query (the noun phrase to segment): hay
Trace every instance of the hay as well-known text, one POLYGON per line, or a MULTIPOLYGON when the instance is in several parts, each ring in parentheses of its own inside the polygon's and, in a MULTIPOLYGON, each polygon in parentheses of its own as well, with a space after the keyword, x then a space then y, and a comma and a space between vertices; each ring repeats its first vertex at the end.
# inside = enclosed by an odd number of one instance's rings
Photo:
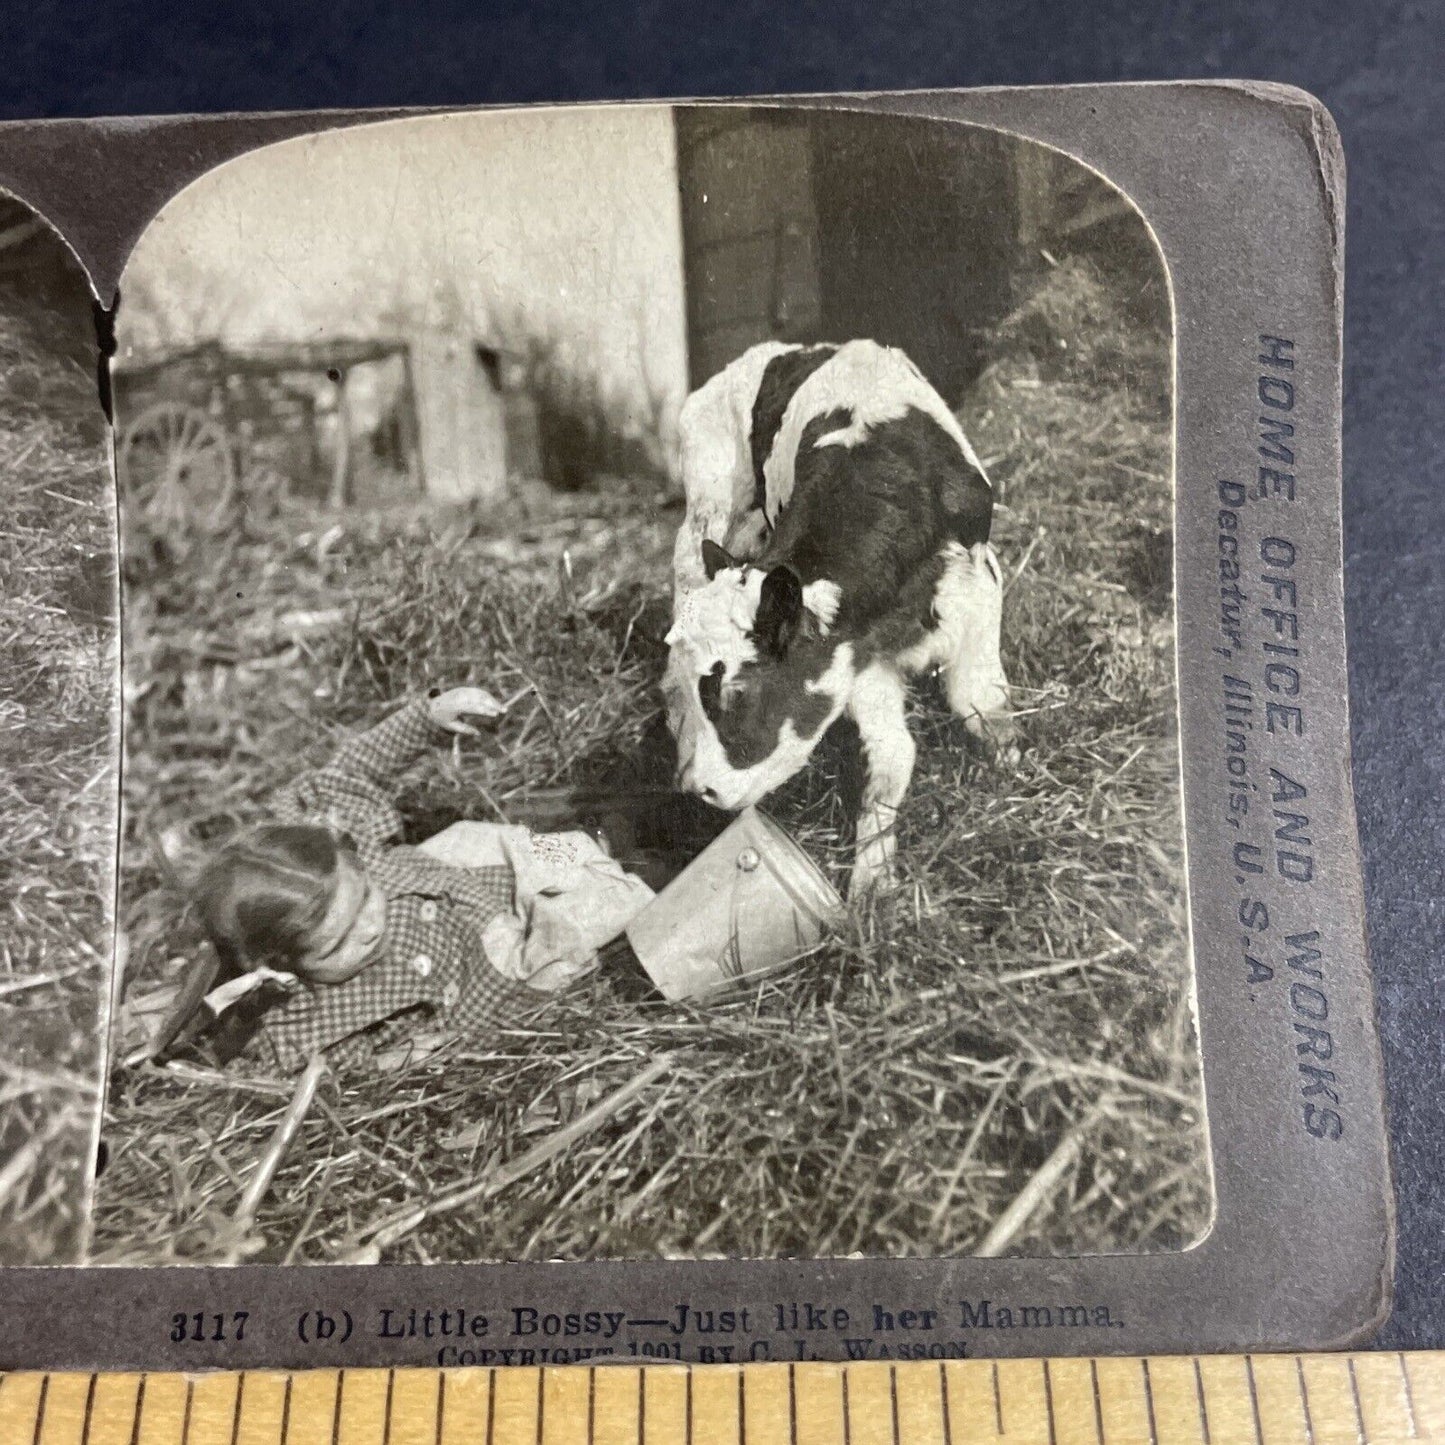
MULTIPOLYGON (((1031 1255, 1176 1249, 1201 1236, 1211 1211, 1185 925, 1169 574, 1168 374, 1132 373, 1127 387, 1080 362, 1046 377, 1006 323, 993 368, 965 399, 964 424, 1009 497, 995 534, 1010 576, 1004 641, 1031 751, 1018 777, 999 777, 973 757, 933 683, 915 688, 911 709, 920 763, 901 815, 900 886, 884 908, 796 967, 701 1008, 637 1002, 606 973, 559 1000, 543 1021, 481 1045, 454 1045, 384 1080, 354 1072, 326 1082, 257 1217, 268 1260, 334 1260, 384 1222, 533 1156, 525 1189, 479 1193, 465 1210, 429 1216, 386 1249, 387 1260, 956 1254, 990 1244, 1031 1255), (671 1067, 628 1111, 556 1153, 530 1150, 666 1054, 671 1067)), ((541 503, 506 516, 387 514, 260 524, 207 550, 160 539, 136 551, 128 639, 133 709, 122 905, 137 981, 162 980, 188 941, 136 842, 142 827, 188 819, 209 840, 260 814, 268 791, 420 686, 477 682, 501 692, 535 686, 489 738, 427 760, 401 798, 413 840, 465 815, 569 826, 582 814, 600 820, 623 858, 661 882, 723 822, 671 797, 657 695, 675 508, 612 489, 541 503), (326 615, 330 625, 299 627, 286 617, 326 615)), ((207 1073, 141 1069, 114 1080, 97 1238, 102 1263, 209 1258, 288 1093, 261 1076, 248 1089, 207 1073)), ((826 868, 844 874, 851 752, 843 731, 770 806, 826 868)))
MULTIPOLYGON (((100 1014, 109 979, 109 894, 115 837, 112 715, 116 689, 113 512, 103 417, 98 404, 89 292, 83 277, 49 232, 35 232, 0 271, 0 479, 5 513, 0 532, 0 1038, 0 1264, 64 1263, 75 1260, 82 1245, 100 1077, 100 1014)), ((0 203, 0 229, 28 213, 12 203, 0 203)))

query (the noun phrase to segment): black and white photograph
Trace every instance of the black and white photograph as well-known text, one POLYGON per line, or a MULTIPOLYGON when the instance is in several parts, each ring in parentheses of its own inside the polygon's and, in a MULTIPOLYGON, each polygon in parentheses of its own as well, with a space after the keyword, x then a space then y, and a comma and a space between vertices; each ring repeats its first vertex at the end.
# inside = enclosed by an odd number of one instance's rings
POLYGON ((120 514, 125 719, 114 1011, 90 1263, 107 1265, 1091 1256, 1185 1251, 1208 1236, 1214 1207, 1185 876, 1174 595, 1174 330, 1169 272, 1146 219, 1126 195, 1075 159, 1007 131, 828 108, 645 105, 422 116, 308 135, 249 151, 188 185, 146 227, 122 275, 111 376, 120 514))
POLYGON ((0 194, 0 614, 0 1265, 81 1263, 88 1237, 90 1194, 96 1165, 112 966, 111 920, 116 848, 116 762, 119 680, 116 616, 115 505, 90 286, 81 265, 48 222, 19 200, 0 194))

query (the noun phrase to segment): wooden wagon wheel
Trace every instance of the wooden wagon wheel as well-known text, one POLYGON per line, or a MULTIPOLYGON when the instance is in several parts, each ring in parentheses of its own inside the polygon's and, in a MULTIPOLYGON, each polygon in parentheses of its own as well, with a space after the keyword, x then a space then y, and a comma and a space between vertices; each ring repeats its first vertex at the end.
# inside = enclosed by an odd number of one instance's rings
POLYGON ((228 519, 236 487, 235 458, 224 428, 201 408, 181 401, 159 401, 145 408, 125 427, 118 454, 118 471, 128 501, 154 526, 165 529, 196 525, 214 529, 228 519))

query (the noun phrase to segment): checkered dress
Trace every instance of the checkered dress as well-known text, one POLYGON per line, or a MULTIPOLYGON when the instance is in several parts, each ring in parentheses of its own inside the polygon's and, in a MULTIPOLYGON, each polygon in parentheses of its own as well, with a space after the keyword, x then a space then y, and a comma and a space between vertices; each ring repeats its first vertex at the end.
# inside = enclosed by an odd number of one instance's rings
POLYGON ((479 1039, 535 1010, 548 996, 499 974, 487 960, 481 933, 490 920, 514 906, 514 878, 508 867, 462 868, 443 863, 412 847, 388 844, 402 826, 388 786, 439 737, 424 700, 417 700, 364 734, 345 743, 331 763, 294 781, 273 800, 271 812, 280 822, 320 824, 352 838, 367 875, 386 896, 386 941, 384 954, 344 984, 302 988, 268 1011, 262 1024, 262 1047, 292 1071, 321 1049, 332 1063, 343 1066, 365 1060, 378 1047, 404 1039, 418 1028, 443 1029, 479 1039))

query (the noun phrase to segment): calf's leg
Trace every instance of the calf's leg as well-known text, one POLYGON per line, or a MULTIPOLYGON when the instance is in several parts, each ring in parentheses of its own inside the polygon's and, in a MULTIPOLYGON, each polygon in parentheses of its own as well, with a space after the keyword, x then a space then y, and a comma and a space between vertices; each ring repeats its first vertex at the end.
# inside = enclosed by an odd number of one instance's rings
POLYGON ((999 652, 1003 593, 1001 569, 992 547, 983 542, 967 548, 958 543, 949 548, 944 571, 935 595, 934 609, 938 619, 935 645, 949 705, 968 727, 1002 762, 1017 762, 1018 752, 1008 684, 999 652))
POLYGON ((856 837, 856 849, 849 896, 858 900, 892 877, 896 841, 895 828, 898 810, 909 783, 916 756, 916 746, 907 727, 905 712, 906 692, 902 676, 891 666, 875 662, 859 673, 850 692, 847 710, 858 727, 865 755, 866 777, 856 837))

